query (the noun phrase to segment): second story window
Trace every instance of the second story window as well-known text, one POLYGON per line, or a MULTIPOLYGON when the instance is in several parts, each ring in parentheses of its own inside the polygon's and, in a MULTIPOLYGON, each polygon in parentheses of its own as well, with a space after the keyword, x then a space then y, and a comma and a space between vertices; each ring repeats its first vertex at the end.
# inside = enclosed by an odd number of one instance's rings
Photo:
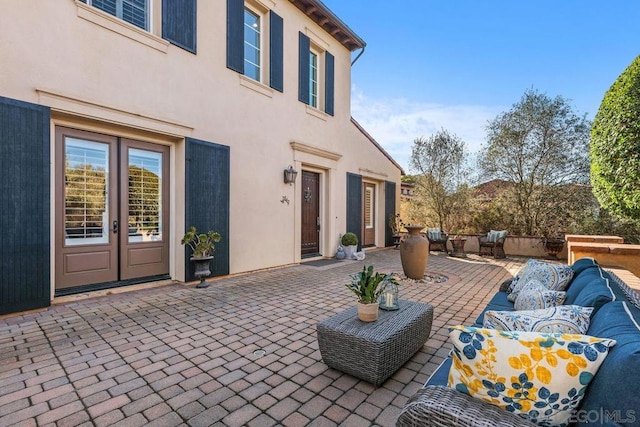
POLYGON ((309 76, 309 105, 315 108, 318 108, 318 90, 319 86, 318 82, 319 80, 318 65, 318 54, 311 50, 309 56, 310 61, 309 76))
POLYGON ((244 74, 249 77, 257 81, 261 81, 261 17, 250 9, 245 7, 244 12, 244 74))
POLYGON ((257 0, 227 0, 227 67, 241 75, 241 85, 249 82, 253 87, 268 86, 280 92, 284 91, 284 44, 283 19, 263 3, 274 4, 273 1, 266 2, 257 0), (254 85, 249 79, 261 83, 261 85, 254 85))
POLYGON ((149 0, 86 0, 86 3, 94 7, 119 18, 136 26, 145 30, 150 30, 149 19, 149 0))

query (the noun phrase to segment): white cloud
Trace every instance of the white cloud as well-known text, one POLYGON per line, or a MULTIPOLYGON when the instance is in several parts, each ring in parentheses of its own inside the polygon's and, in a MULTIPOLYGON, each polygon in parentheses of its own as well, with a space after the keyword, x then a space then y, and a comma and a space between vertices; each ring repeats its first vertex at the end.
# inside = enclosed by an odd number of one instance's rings
POLYGON ((352 115, 385 149, 405 170, 409 173, 409 162, 413 140, 419 137, 428 137, 443 128, 456 135, 463 140, 469 153, 476 153, 485 141, 486 133, 485 129, 488 121, 494 119, 505 108, 476 105, 445 105, 412 101, 405 99, 374 99, 367 96, 355 87, 352 90, 352 115))

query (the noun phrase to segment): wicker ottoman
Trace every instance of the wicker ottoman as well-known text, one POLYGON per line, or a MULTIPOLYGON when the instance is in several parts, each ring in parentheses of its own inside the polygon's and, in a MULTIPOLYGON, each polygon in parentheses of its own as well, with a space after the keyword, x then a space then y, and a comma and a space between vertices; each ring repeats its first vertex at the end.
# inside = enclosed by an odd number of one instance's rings
POLYGON ((361 322, 357 316, 357 307, 336 314, 318 323, 317 328, 319 348, 324 362, 331 367, 359 378, 377 386, 381 384, 396 371, 422 347, 429 337, 433 316, 433 309, 432 305, 403 300, 399 300, 400 309, 396 311, 388 311, 380 310, 378 320, 370 323, 361 322))

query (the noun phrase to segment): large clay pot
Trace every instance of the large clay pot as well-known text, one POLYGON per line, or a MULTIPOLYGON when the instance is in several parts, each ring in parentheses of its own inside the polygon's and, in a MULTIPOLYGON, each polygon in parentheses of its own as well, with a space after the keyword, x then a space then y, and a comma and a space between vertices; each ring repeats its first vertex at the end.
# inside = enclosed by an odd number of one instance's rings
POLYGON ((429 241, 419 233, 425 227, 419 225, 411 226, 405 226, 409 234, 400 244, 400 251, 401 261, 404 273, 407 277, 418 280, 423 279, 427 263, 429 252, 429 241))
POLYGON ((377 320, 378 316, 378 312, 379 304, 377 303, 365 304, 358 302, 357 305, 358 318, 364 322, 372 322, 377 320))

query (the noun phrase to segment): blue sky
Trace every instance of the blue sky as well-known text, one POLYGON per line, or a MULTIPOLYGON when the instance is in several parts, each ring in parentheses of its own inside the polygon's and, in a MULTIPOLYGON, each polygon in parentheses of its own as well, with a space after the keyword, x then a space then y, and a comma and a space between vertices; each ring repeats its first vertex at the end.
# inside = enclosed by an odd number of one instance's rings
POLYGON ((443 127, 464 139, 470 152, 476 152, 484 141, 486 123, 518 101, 526 89, 534 88, 551 96, 561 95, 570 101, 575 111, 594 119, 605 91, 640 52, 640 0, 532 0, 528 1, 510 0, 322 0, 328 7, 367 42, 367 49, 352 69, 352 114, 407 171, 412 142, 417 137, 431 135, 443 127))

